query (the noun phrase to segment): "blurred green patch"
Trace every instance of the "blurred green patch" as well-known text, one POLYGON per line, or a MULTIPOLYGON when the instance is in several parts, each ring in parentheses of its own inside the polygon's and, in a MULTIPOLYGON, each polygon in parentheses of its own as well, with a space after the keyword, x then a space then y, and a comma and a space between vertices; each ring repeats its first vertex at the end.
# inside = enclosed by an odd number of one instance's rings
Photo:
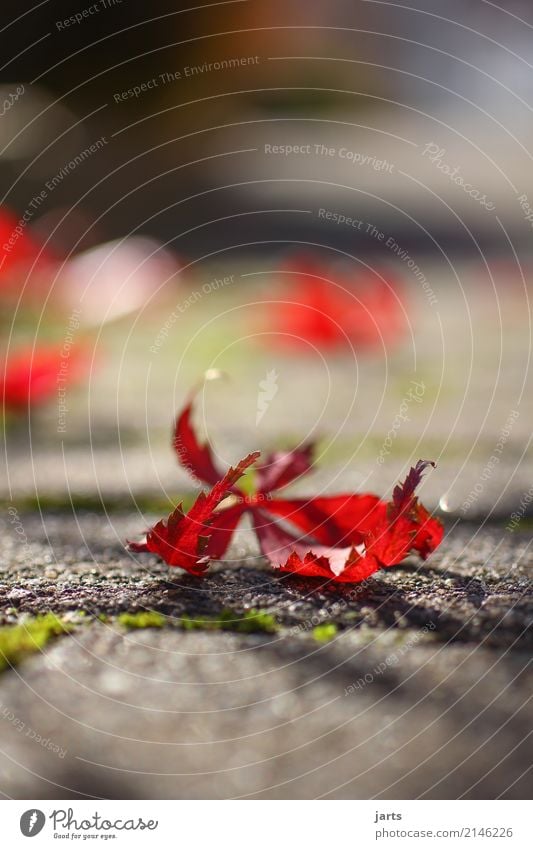
POLYGON ((161 614, 154 611, 142 611, 135 613, 122 613, 116 618, 120 625, 121 625, 129 630, 151 628, 160 628, 164 627, 167 621, 166 617, 161 614))
POLYGON ((63 495, 46 494, 30 495, 12 500, 8 499, 0 499, 0 508, 5 510, 9 507, 15 507, 20 513, 45 511, 53 513, 64 513, 84 511, 101 514, 108 513, 118 513, 127 514, 132 512, 140 512, 148 514, 163 515, 170 513, 179 503, 183 503, 185 513, 189 510, 196 496, 190 492, 172 497, 160 497, 149 493, 145 494, 127 494, 123 496, 82 493, 74 494, 69 497, 63 495))
POLYGON ((253 633, 258 632, 273 633, 278 630, 278 625, 274 617, 268 613, 251 609, 240 615, 231 610, 223 610, 218 617, 193 619, 186 616, 181 618, 180 623, 185 630, 226 630, 241 633, 253 633))
POLYGON ((315 627, 312 632, 312 635, 315 640, 320 643, 326 643, 332 640, 338 634, 338 626, 333 622, 328 623, 323 623, 315 627))
POLYGON ((242 615, 225 608, 218 616, 193 618, 187 615, 180 617, 167 617, 155 611, 144 611, 120 614, 117 618, 118 623, 129 630, 149 628, 176 627, 189 631, 193 630, 208 631, 230 631, 238 633, 275 633, 279 628, 278 624, 272 615, 263 611, 253 610, 245 611, 242 615))
POLYGON ((0 671, 15 666, 29 654, 39 651, 53 638, 73 630, 73 626, 64 622, 54 614, 48 613, 27 620, 22 623, 0 628, 0 671))

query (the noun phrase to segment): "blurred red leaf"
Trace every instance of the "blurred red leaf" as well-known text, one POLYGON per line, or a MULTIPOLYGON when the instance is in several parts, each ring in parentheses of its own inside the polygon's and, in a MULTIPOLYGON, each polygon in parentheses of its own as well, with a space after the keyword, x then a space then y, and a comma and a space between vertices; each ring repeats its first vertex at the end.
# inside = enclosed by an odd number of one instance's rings
POLYGON ((286 270, 291 273, 283 275, 283 286, 279 286, 279 298, 266 308, 268 329, 274 334, 275 342, 290 347, 305 347, 307 343, 322 349, 353 345, 357 348, 371 348, 396 342, 405 330, 405 316, 399 296, 401 292, 398 282, 387 272, 382 276, 375 271, 365 270, 349 276, 311 257, 304 256, 291 262, 286 270))
POLYGON ((52 258, 49 251, 43 248, 39 241, 32 236, 26 224, 20 220, 10 211, 4 207, 0 207, 0 290, 3 284, 6 285, 12 271, 21 267, 29 267, 36 259, 40 264, 52 262, 52 258))
POLYGON ((56 395, 59 386, 78 380, 86 373, 88 366, 88 357, 85 351, 81 349, 76 350, 70 347, 67 354, 58 346, 42 346, 34 349, 25 348, 8 357, 6 361, 0 365, 0 381, 2 385, 2 400, 6 408, 17 410, 44 403, 56 395))

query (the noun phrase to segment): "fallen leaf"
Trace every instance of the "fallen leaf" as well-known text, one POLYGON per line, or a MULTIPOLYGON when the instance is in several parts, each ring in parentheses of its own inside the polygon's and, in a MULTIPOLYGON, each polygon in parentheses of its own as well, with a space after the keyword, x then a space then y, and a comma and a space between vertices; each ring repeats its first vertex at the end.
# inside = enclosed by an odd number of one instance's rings
POLYGON ((183 513, 182 504, 178 505, 166 520, 161 520, 147 532, 145 543, 129 543, 130 550, 137 552, 147 551, 157 554, 170 566, 178 566, 195 575, 202 575, 208 567, 209 556, 214 556, 213 551, 207 551, 212 533, 219 542, 215 553, 225 551, 225 538, 219 526, 212 527, 215 517, 215 509, 226 497, 229 490, 258 457, 259 453, 255 452, 240 461, 235 468, 230 468, 208 493, 201 493, 187 514, 183 513))
POLYGON ((193 400, 189 400, 177 420, 172 440, 179 462, 194 477, 212 485, 211 492, 200 495, 187 515, 179 504, 166 521, 160 521, 148 532, 145 543, 129 545, 132 551, 150 551, 159 555, 171 566, 179 566, 196 575, 204 575, 210 559, 223 558, 242 516, 249 516, 262 553, 275 569, 308 577, 317 577, 340 582, 360 582, 378 570, 398 564, 410 554, 417 553, 424 559, 442 542, 443 526, 418 501, 416 490, 426 469, 435 464, 421 459, 410 471, 405 480, 394 488, 391 501, 387 502, 372 494, 345 494, 298 499, 280 497, 277 491, 312 471, 314 447, 310 444, 292 450, 273 452, 255 469, 256 491, 250 494, 237 486, 238 479, 260 456, 259 452, 252 453, 224 475, 217 468, 210 445, 200 442, 192 423, 193 400))

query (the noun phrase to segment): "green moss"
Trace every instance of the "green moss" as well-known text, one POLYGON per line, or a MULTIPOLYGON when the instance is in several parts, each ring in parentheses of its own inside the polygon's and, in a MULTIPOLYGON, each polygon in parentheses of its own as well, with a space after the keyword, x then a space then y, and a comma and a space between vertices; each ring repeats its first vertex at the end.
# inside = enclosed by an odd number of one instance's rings
POLYGON ((323 643, 327 643, 335 637, 338 631, 338 627, 335 623, 331 622, 329 623, 324 623, 317 626, 313 629, 312 634, 313 638, 318 642, 323 643))
MULTIPOLYGON (((517 525, 509 532, 515 533, 520 531, 525 532, 530 532, 533 528, 533 517, 529 516, 522 516, 517 525)), ((501 523, 506 527, 512 520, 510 518, 501 523)))
POLYGON ((47 613, 28 620, 20 624, 0 628, 0 671, 16 665, 29 654, 39 651, 54 637, 71 631, 74 627, 62 621, 55 615, 51 613, 47 613))
POLYGON ((253 610, 247 611, 243 614, 238 614, 231 610, 223 610, 218 617, 211 617, 193 618, 187 615, 176 618, 166 617, 155 611, 142 611, 135 613, 122 613, 117 618, 119 624, 129 629, 161 628, 166 625, 180 628, 189 631, 193 630, 212 631, 222 630, 243 633, 273 633, 278 630, 277 622, 271 614, 253 610))
POLYGON ((231 610, 223 610, 218 617, 194 618, 186 616, 180 618, 177 623, 186 630, 226 630, 241 633, 253 633, 258 632, 273 633, 278 630, 278 625, 273 615, 260 611, 250 610, 240 615, 231 610))
POLYGON ((166 623, 166 618, 161 614, 154 611, 141 611, 136 613, 122 613, 117 617, 117 621, 123 626, 129 629, 162 628, 166 623))
POLYGON ((238 621, 236 630, 242 633, 249 633, 258 632, 273 633, 277 631, 279 626, 275 618, 270 614, 259 611, 251 610, 245 612, 244 616, 238 621))
POLYGON ((144 495, 118 496, 112 495, 104 497, 97 495, 77 493, 68 498, 62 495, 49 494, 20 498, 14 502, 0 498, 0 508, 6 509, 14 506, 22 513, 41 511, 45 511, 57 513, 77 513, 84 511, 102 514, 107 513, 120 514, 140 511, 145 514, 164 515, 172 511, 177 504, 182 502, 186 512, 192 505, 195 496, 191 492, 183 494, 177 494, 171 498, 162 498, 148 494, 144 495))

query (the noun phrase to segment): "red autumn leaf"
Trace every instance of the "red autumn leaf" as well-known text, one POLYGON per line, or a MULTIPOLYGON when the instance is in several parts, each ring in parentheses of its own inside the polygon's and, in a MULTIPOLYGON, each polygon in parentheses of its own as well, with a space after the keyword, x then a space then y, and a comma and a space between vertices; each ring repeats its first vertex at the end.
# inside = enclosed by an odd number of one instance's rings
POLYGON ((68 352, 62 351, 61 347, 44 346, 33 349, 27 348, 18 351, 0 365, 0 384, 2 388, 2 401, 6 408, 19 410, 46 402, 56 394, 59 388, 72 381, 76 381, 86 372, 88 365, 88 358, 85 351, 69 348, 68 352))
POLYGON ((300 537, 272 522, 268 515, 261 510, 256 510, 255 515, 254 526, 262 552, 269 560, 272 566, 281 570, 307 577, 319 577, 342 582, 359 582, 380 568, 372 557, 363 557, 365 544, 340 547, 326 546, 310 542, 306 542, 300 537))
POLYGON ((439 545, 443 537, 443 527, 439 521, 431 517, 425 507, 419 503, 415 491, 421 480, 423 473, 428 466, 434 467, 434 462, 421 460, 410 471, 403 483, 395 487, 392 500, 387 506, 386 514, 382 516, 370 534, 368 548, 380 561, 385 566, 396 565, 411 551, 416 551, 424 560, 439 545))
POLYGON ((405 331, 405 314, 399 297, 400 287, 391 274, 362 269, 350 275, 311 256, 302 256, 289 263, 279 288, 279 299, 270 303, 266 309, 268 334, 264 338, 269 339, 274 331, 276 343, 291 347, 307 347, 306 343, 324 349, 352 345, 358 348, 370 348, 395 342, 405 331))
POLYGON ((265 494, 284 487, 299 477, 303 476, 311 470, 313 458, 314 444, 310 443, 299 448, 291 450, 273 452, 267 456, 266 460, 257 469, 257 492, 265 494))
POLYGON ((6 290, 11 282, 10 278, 12 270, 28 269, 36 260, 40 265, 48 264, 53 261, 49 251, 42 248, 38 241, 31 234, 25 222, 21 222, 12 212, 4 207, 0 207, 0 246, 2 246, 0 254, 0 290, 4 283, 6 290))
POLYGON ((214 517, 210 525, 210 534, 208 543, 206 553, 211 559, 219 559, 223 558, 230 543, 238 524, 246 510, 244 499, 239 501, 236 505, 227 507, 215 513, 214 517))
POLYGON ((223 474, 216 468, 210 446, 206 443, 201 444, 192 425, 191 420, 193 401, 191 400, 184 408, 176 420, 173 438, 173 447, 177 454, 180 464, 188 471, 190 475, 212 485, 216 484, 223 474))
POLYGON ((379 564, 371 557, 360 555, 355 548, 349 549, 324 549, 323 553, 316 549, 307 552, 302 558, 297 552, 293 552, 285 563, 280 567, 282 571, 306 577, 320 577, 343 583, 359 583, 367 578, 380 568, 379 564))
POLYGON ((392 522, 384 518, 368 536, 366 552, 376 558, 382 568, 397 565, 412 552, 416 552, 424 559, 441 543, 443 535, 443 528, 440 522, 430 516, 423 506, 412 518, 402 517, 392 522))
MULTIPOLYGON (((334 580, 348 582, 360 581, 379 569, 399 564, 409 553, 416 552, 424 559, 442 542, 443 528, 440 522, 432 517, 418 501, 414 493, 426 467, 435 464, 421 460, 409 473, 405 481, 395 488, 392 501, 388 504, 371 495, 340 496, 299 502, 287 502, 287 510, 281 510, 282 501, 268 502, 264 511, 275 512, 294 522, 301 530, 330 545, 304 543, 293 537, 293 551, 283 564, 278 553, 271 561, 275 567, 304 576, 330 577, 334 580), (328 520, 327 507, 336 504, 339 521, 334 521, 334 512, 328 520), (352 516, 352 528, 341 523, 352 516)), ((271 535, 255 524, 264 555, 272 557, 271 535)), ((290 542, 285 538, 283 554, 290 549, 290 542)))
POLYGON ((424 472, 428 466, 435 467, 434 461, 419 460, 415 467, 411 468, 404 482, 396 486, 393 491, 392 503, 389 508, 389 518, 393 519, 410 512, 416 507, 417 500, 415 494, 417 488, 421 481, 424 472))
MULTIPOLYGON (((338 577, 344 574, 346 567, 359 554, 355 546, 339 547, 324 546, 316 543, 305 542, 304 538, 278 525, 262 509, 255 509, 253 524, 263 555, 267 557, 273 567, 286 571, 294 572, 306 577, 319 577, 335 580, 343 579, 338 577)), ((376 571, 374 566, 371 571, 376 571)))
MULTIPOLYGON (((195 575, 202 575, 207 568, 209 557, 214 555, 208 551, 211 533, 221 533, 220 527, 212 529, 212 524, 215 519, 215 509, 226 497, 230 489, 242 475, 247 468, 253 464, 260 454, 256 451, 240 461, 235 468, 230 468, 208 493, 201 493, 187 514, 183 513, 182 504, 178 505, 166 520, 161 520, 148 531, 145 543, 129 543, 130 550, 137 552, 147 551, 157 554, 170 566, 178 566, 195 575)), ((225 550, 223 541, 220 541, 220 551, 225 550)))
POLYGON ((384 505, 377 496, 369 494, 346 494, 303 499, 269 499, 264 506, 270 514, 288 521, 305 534, 311 534, 320 543, 330 546, 358 545, 364 540, 365 536, 376 523, 378 516, 376 512, 384 505))
POLYGON ((259 452, 252 454, 222 478, 215 466, 210 448, 200 443, 191 424, 192 403, 188 403, 177 421, 174 443, 180 461, 191 474, 213 483, 214 487, 208 495, 201 495, 187 516, 178 506, 166 522, 160 522, 148 533, 146 543, 131 545, 132 550, 157 552, 170 565, 182 567, 195 574, 204 574, 209 559, 223 558, 242 515, 249 515, 263 555, 267 557, 274 568, 299 575, 343 582, 359 582, 380 569, 398 564, 411 553, 417 553, 424 559, 441 543, 444 528, 419 502, 415 493, 425 470, 433 462, 421 460, 411 469, 404 482, 395 487, 389 503, 372 494, 346 494, 305 499, 284 499, 276 496, 276 491, 312 469, 312 444, 290 451, 273 452, 256 470, 257 491, 250 496, 236 486, 237 479, 259 456, 259 452), (233 495, 225 504, 221 503, 229 493, 233 495))

